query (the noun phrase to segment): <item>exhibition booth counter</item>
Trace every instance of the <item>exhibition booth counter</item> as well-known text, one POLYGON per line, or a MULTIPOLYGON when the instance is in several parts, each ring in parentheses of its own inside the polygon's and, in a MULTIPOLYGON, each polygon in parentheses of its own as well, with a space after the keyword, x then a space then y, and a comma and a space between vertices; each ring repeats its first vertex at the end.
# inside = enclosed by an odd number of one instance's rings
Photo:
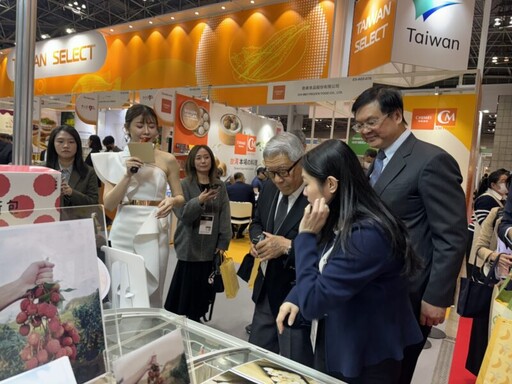
MULTIPOLYGON (((117 362, 124 356, 133 356, 132 364, 140 364, 145 362, 148 356, 156 351, 155 347, 147 347, 152 343, 180 329, 183 340, 184 350, 192 383, 217 383, 226 382, 249 383, 301 383, 308 384, 319 383, 326 384, 343 382, 220 331, 161 309, 145 308, 128 308, 119 310, 105 310, 103 315, 106 337, 106 359, 110 366, 108 371, 117 373, 117 362), (137 351, 145 351, 146 355, 137 355, 137 351)), ((104 377, 98 379, 93 383, 114 383, 112 375, 107 373, 104 377)), ((173 349, 168 344, 166 350, 173 349)))

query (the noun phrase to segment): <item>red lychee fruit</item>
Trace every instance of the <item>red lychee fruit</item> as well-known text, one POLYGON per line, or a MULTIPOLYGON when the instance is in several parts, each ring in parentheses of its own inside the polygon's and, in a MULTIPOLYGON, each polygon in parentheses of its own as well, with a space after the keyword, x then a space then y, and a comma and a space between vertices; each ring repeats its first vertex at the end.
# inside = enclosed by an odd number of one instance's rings
POLYGON ((22 311, 26 311, 27 308, 31 301, 27 298, 24 298, 20 303, 20 308, 22 311))
POLYGON ((47 350, 43 349, 42 349, 38 351, 37 355, 37 359, 39 363, 40 364, 44 364, 48 362, 48 354, 47 350))
POLYGON ((28 340, 27 338, 28 343, 32 346, 37 346, 40 340, 40 334, 35 332, 33 332, 28 335, 28 340))
POLYGON ((20 335, 25 336, 27 336, 29 334, 30 330, 30 326, 26 324, 20 326, 19 331, 20 335))
POLYGON ((52 292, 50 296, 50 298, 51 302, 56 304, 57 303, 60 301, 60 294, 57 292, 52 292))
POLYGON ((21 324, 25 323, 28 318, 28 316, 25 312, 21 312, 17 314, 16 320, 17 324, 21 324))
POLYGON ((26 370, 30 370, 37 367, 38 365, 38 361, 36 357, 33 357, 31 358, 25 362, 25 368, 26 370))
POLYGON ((47 344, 46 346, 46 350, 51 354, 55 354, 61 349, 60 342, 56 339, 50 339, 47 344))
POLYGON ((30 316, 37 314, 37 305, 34 303, 32 302, 28 304, 26 311, 26 313, 30 316))

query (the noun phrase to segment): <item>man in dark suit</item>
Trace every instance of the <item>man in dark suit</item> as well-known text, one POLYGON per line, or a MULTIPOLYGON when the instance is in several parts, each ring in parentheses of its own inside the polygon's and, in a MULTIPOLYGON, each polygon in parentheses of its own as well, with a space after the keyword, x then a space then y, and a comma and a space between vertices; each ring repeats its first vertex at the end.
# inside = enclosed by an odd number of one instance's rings
POLYGON ((352 109, 355 119, 353 127, 371 147, 379 149, 377 158, 367 173, 375 190, 392 211, 404 221, 409 231, 413 248, 423 261, 423 268, 410 282, 410 298, 424 336, 423 343, 405 349, 400 383, 410 383, 413 375, 417 360, 432 326, 442 323, 445 318, 446 308, 452 305, 457 278, 464 255, 467 232, 465 197, 461 187, 462 177, 457 163, 453 157, 437 146, 419 140, 407 129, 403 113, 403 101, 399 91, 388 87, 374 86, 361 94, 354 103, 352 109))
POLYGON ((290 133, 283 133, 275 136, 267 143, 263 153, 263 157, 270 181, 265 184, 259 196, 255 215, 250 227, 250 236, 253 242, 250 254, 260 259, 261 263, 255 283, 252 298, 255 303, 255 309, 249 341, 261 347, 305 364, 312 365, 312 353, 309 341, 309 329, 288 329, 284 337, 278 336, 276 318, 280 307, 295 282, 293 238, 298 234, 299 225, 308 202, 303 193, 302 167, 299 162, 305 150, 297 137, 290 133), (257 241, 263 233, 265 239, 257 241))
MULTIPOLYGON (((227 190, 228 196, 230 201, 243 202, 251 202, 254 211, 255 199, 255 195, 253 189, 250 185, 245 183, 245 177, 243 173, 238 172, 233 175, 234 183, 227 186, 227 190)), ((237 239, 245 237, 243 234, 248 225, 249 224, 240 224, 237 229, 233 228, 233 236, 236 236, 237 239)))

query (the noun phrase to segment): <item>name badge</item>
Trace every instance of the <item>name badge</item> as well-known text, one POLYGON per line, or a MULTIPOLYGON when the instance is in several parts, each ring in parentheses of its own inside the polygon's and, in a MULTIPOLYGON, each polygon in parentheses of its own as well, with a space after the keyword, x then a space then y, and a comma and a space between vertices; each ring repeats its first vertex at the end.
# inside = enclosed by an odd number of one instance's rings
POLYGON ((201 215, 200 219, 199 234, 204 235, 212 235, 214 216, 212 215, 201 215))

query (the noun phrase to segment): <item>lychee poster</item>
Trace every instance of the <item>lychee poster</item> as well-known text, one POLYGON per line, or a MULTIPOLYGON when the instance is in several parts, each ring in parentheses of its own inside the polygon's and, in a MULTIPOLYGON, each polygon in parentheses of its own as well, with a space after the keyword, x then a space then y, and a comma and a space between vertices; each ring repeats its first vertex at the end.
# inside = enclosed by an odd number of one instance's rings
POLYGON ((6 227, 0 227, 0 380, 4 379, 46 364, 64 356, 69 357, 77 383, 83 383, 106 372, 103 356, 105 343, 99 292, 99 276, 93 223, 91 219, 6 227))

